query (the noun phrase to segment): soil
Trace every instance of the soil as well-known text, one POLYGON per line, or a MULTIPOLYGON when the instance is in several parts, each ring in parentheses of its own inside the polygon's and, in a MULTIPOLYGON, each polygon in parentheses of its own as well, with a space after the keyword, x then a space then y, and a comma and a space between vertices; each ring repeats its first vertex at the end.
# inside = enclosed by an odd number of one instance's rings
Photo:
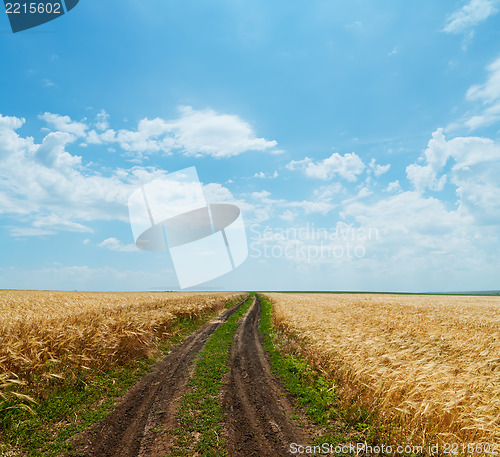
MULTIPOLYGON (((151 372, 144 376, 138 384, 130 389, 106 419, 72 440, 73 448, 87 457, 162 457, 170 454, 173 444, 171 438, 154 430, 159 426, 163 429, 179 427, 177 412, 182 396, 188 389, 189 378, 192 373, 193 361, 213 332, 233 314, 242 304, 241 302, 187 338, 162 359, 151 372)), ((270 366, 262 346, 259 332, 260 304, 258 298, 241 320, 232 343, 229 370, 222 396, 225 421, 223 428, 230 456, 277 456, 290 455, 288 450, 291 442, 302 443, 306 441, 301 430, 290 417, 294 411, 278 380, 271 372, 270 366)))
POLYGON ((261 309, 259 299, 256 303, 250 308, 241 321, 233 341, 230 362, 230 369, 223 403, 225 412, 227 441, 230 456, 248 456, 265 457, 290 455, 289 449, 290 443, 306 443, 301 429, 297 427, 290 417, 295 411, 277 379, 271 372, 270 366, 262 346, 259 327, 261 309))

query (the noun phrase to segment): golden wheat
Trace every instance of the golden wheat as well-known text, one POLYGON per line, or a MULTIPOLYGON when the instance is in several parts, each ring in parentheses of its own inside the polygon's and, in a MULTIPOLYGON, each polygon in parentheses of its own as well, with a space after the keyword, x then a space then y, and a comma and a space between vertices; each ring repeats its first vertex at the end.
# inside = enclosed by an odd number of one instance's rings
POLYGON ((177 319, 185 317, 193 318, 208 312, 220 311, 227 300, 238 298, 242 294, 234 293, 100 293, 33 291, 0 291, 0 400, 16 396, 21 399, 26 399, 14 387, 28 384, 32 391, 49 384, 51 380, 65 378, 83 370, 104 369, 117 364, 122 364, 138 356, 150 355, 155 351, 160 340, 172 334, 172 325, 177 319))
POLYGON ((500 297, 430 296, 327 294, 269 294, 274 304, 274 320, 277 328, 289 335, 303 354, 335 380, 340 398, 346 409, 366 407, 374 414, 374 421, 389 430, 393 438, 409 442, 428 443, 435 441, 500 442, 500 297))

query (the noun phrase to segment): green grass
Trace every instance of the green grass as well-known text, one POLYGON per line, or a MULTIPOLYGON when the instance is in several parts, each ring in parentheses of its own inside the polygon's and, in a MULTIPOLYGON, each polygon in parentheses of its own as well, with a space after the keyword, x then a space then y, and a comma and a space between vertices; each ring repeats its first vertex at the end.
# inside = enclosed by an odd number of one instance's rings
MULTIPOLYGON (((10 450, 22 451, 24 455, 50 457, 57 456, 71 451, 67 440, 93 423, 103 420, 114 407, 117 397, 123 395, 127 389, 139 381, 140 377, 149 371, 154 363, 173 346, 214 317, 217 313, 208 313, 196 318, 183 318, 176 321, 171 329, 176 335, 162 342, 159 347, 160 353, 157 357, 136 360, 125 366, 121 366, 105 372, 88 372, 74 373, 73 380, 55 380, 51 389, 41 398, 37 398, 37 403, 28 405, 33 409, 34 414, 8 401, 2 404, 0 411, 0 454, 6 453, 10 450)), ((31 394, 27 389, 26 394, 31 394)))
POLYGON ((239 309, 223 324, 218 328, 207 342, 196 363, 194 374, 190 381, 191 390, 184 395, 179 410, 181 428, 164 431, 175 436, 174 444, 175 448, 170 455, 175 456, 189 456, 194 455, 220 457, 228 455, 225 441, 221 436, 223 417, 220 395, 223 384, 223 378, 228 371, 228 362, 231 343, 239 321, 250 306, 255 295, 251 293, 244 305, 239 309))
POLYGON ((313 439, 311 444, 329 443, 334 444, 349 442, 364 441, 370 434, 370 427, 364 423, 365 416, 359 416, 350 423, 346 419, 346 412, 341 409, 333 381, 328 379, 312 366, 303 358, 294 354, 287 353, 282 347, 281 341, 283 337, 275 329, 272 323, 272 308, 270 300, 266 297, 259 294, 261 301, 262 309, 260 327, 263 338, 264 349, 269 353, 272 369, 282 380, 285 388, 295 400, 295 406, 304 410, 306 415, 311 422, 316 425, 321 432, 317 437, 313 439))

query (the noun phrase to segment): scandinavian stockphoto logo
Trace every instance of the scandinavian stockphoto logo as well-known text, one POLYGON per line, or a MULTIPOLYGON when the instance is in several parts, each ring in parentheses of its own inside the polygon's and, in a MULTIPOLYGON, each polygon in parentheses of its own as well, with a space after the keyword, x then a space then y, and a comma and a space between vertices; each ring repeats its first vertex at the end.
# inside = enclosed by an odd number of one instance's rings
POLYGON ((240 209, 233 204, 207 203, 195 166, 166 175, 160 179, 156 179, 135 190, 129 197, 128 205, 130 222, 136 246, 141 250, 152 251, 164 251, 169 250, 181 289, 191 287, 224 275, 242 264, 249 254, 245 229, 240 209))
POLYGON ((4 0, 7 15, 8 15, 11 27, 14 33, 33 28, 57 18, 74 8, 79 2, 79 0, 30 0, 14 1, 4 0))

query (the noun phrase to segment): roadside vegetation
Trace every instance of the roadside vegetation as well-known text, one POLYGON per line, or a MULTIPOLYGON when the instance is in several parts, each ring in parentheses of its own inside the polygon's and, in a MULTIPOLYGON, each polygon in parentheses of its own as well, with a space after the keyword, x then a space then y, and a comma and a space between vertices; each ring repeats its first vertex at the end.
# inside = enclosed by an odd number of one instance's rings
MULTIPOLYGON (((335 381, 327 376, 302 355, 296 342, 283 333, 276 329, 273 323, 273 311, 271 300, 266 296, 259 294, 262 308, 260 327, 263 338, 263 347, 268 353, 273 371, 282 381, 285 388, 295 401, 295 407, 304 412, 310 422, 315 425, 315 432, 311 437, 311 444, 317 444, 328 443, 334 445, 361 442, 370 442, 372 438, 372 429, 365 422, 366 417, 362 414, 350 417, 345 411, 337 393, 335 381)), ((295 419, 300 422, 300 417, 297 413, 295 419)))
POLYGON ((17 291, 0 291, 0 298, 0 428, 0 455, 57 456, 68 448, 66 440, 89 425, 103 419, 114 406, 115 399, 137 382, 170 347, 203 325, 226 306, 227 302, 235 303, 241 295, 236 293, 184 293, 180 294, 160 293, 84 293, 17 291))
POLYGON ((209 339, 197 359, 193 375, 190 380, 190 389, 183 397, 179 412, 180 427, 162 431, 162 433, 174 435, 174 449, 170 455, 189 457, 193 455, 219 457, 227 456, 227 450, 225 440, 221 437, 223 418, 221 399, 221 389, 223 385, 223 379, 228 371, 228 362, 231 343, 239 322, 254 300, 253 292, 241 307, 223 324, 219 327, 209 339))

